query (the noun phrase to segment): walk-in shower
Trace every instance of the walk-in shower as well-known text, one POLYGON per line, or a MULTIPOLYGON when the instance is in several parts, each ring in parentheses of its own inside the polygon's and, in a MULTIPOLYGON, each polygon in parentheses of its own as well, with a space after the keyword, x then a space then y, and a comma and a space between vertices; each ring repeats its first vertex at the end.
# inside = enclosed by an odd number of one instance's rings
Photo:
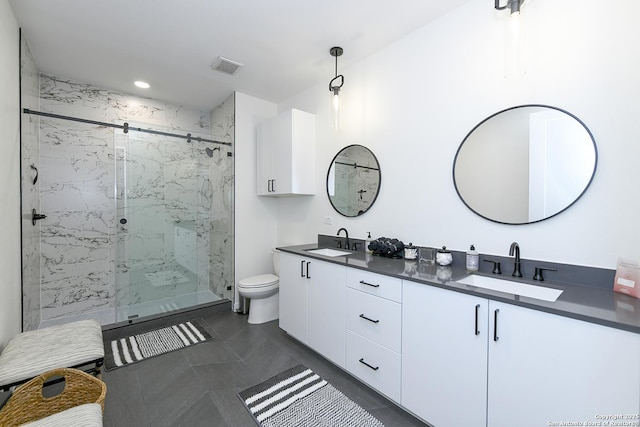
POLYGON ((220 151, 220 147, 211 148, 205 145, 218 144, 229 147, 230 143, 210 140, 206 135, 190 134, 182 141, 176 141, 176 136, 167 136, 168 132, 150 134, 143 132, 115 132, 115 153, 116 241, 115 247, 116 259, 115 293, 117 321, 152 315, 220 300, 223 296, 212 292, 210 271, 218 261, 212 258, 212 214, 214 190, 210 176, 221 173, 214 167, 225 167, 212 162, 212 156, 202 156, 203 152, 220 151))
POLYGON ((209 113, 118 93, 80 82, 39 74, 24 42, 22 46, 22 108, 23 322, 25 330, 81 318, 97 318, 105 325, 233 298, 233 232, 233 96, 209 113), (32 222, 31 213, 33 209, 44 218, 32 222))

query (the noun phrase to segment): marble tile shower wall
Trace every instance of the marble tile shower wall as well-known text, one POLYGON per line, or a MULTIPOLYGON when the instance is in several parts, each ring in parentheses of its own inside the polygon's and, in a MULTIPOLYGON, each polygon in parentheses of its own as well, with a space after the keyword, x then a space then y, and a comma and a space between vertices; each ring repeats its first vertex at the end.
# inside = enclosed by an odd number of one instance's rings
MULTIPOLYGON (((39 200, 40 178, 34 183, 36 171, 31 165, 40 170, 38 132, 40 119, 36 116, 30 116, 24 115, 21 123, 22 145, 21 152, 22 156, 21 169, 22 213, 22 245, 23 255, 22 271, 23 285, 22 292, 23 314, 23 327, 25 331, 37 329, 40 322, 40 221, 33 226, 30 219, 32 208, 41 211, 39 200)), ((21 36, 21 100, 23 108, 37 109, 39 104, 39 75, 35 62, 25 38, 21 36)))
MULTIPOLYGON (((185 249, 176 238, 181 230, 194 232, 191 247, 198 247, 197 271, 191 271, 199 277, 196 290, 208 289, 211 266, 209 237, 217 222, 208 207, 217 189, 211 182, 213 176, 233 169, 212 167, 204 149, 211 144, 194 141, 189 145, 183 140, 133 132, 126 134, 117 129, 44 117, 40 119, 41 209, 48 217, 41 225, 41 321, 137 303, 157 296, 145 295, 152 290, 165 295, 176 290, 168 285, 145 290, 136 286, 140 276, 133 277, 133 272, 146 268, 162 270, 162 264, 175 257, 187 273, 195 267, 175 252, 185 249), (126 171, 128 188, 126 195, 117 191, 126 171), (123 226, 118 220, 127 217, 143 219, 123 226), (127 168, 119 161, 126 155, 127 168), (187 186, 196 191, 184 191, 187 186)), ((132 126, 162 128, 172 132, 210 138, 210 113, 131 96, 57 77, 40 75, 40 111, 112 123, 129 122, 132 126)), ((231 255, 228 251, 223 257, 226 263, 231 255)), ((232 216, 229 209, 223 215, 232 216)))

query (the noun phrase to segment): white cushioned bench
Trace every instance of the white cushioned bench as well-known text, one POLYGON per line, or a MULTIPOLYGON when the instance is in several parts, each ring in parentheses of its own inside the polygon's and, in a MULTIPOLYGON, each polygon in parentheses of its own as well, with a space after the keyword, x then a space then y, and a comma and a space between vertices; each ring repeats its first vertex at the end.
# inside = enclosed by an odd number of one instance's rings
POLYGON ((100 404, 96 403, 90 403, 77 406, 35 421, 24 424, 22 425, 26 427, 67 427, 71 426, 94 427, 99 427, 103 426, 103 418, 100 404))
POLYGON ((0 355, 0 390, 4 390, 10 387, 24 382, 49 370, 66 367, 75 368, 94 365, 91 370, 98 374, 103 363, 104 357, 104 351, 101 324, 95 320, 83 320, 32 331, 24 332, 9 340, 5 348, 0 355))

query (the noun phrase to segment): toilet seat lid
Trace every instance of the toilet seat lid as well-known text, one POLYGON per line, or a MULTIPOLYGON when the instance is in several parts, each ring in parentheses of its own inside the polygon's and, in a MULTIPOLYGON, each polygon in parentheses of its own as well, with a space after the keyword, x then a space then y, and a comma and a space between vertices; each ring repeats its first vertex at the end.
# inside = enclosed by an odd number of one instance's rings
POLYGON ((275 284, 279 282, 279 277, 275 275, 271 274, 263 274, 246 278, 239 281, 239 285, 246 287, 257 287, 270 286, 275 284))

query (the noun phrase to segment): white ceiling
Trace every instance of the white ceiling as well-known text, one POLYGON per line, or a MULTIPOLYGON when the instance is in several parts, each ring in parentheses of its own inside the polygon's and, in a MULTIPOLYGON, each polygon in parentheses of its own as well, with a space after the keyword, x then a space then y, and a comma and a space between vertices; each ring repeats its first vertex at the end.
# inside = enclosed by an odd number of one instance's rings
POLYGON ((338 71, 375 52, 469 0, 256 0, 8 0, 41 72, 177 104, 210 110, 235 91, 277 103, 320 82, 329 82, 334 73, 335 61, 328 51, 333 46, 343 46, 344 54, 338 59, 338 71), (210 69, 219 55, 244 64, 233 77, 210 69), (133 80, 146 80, 152 87, 144 91, 133 86, 133 80))

